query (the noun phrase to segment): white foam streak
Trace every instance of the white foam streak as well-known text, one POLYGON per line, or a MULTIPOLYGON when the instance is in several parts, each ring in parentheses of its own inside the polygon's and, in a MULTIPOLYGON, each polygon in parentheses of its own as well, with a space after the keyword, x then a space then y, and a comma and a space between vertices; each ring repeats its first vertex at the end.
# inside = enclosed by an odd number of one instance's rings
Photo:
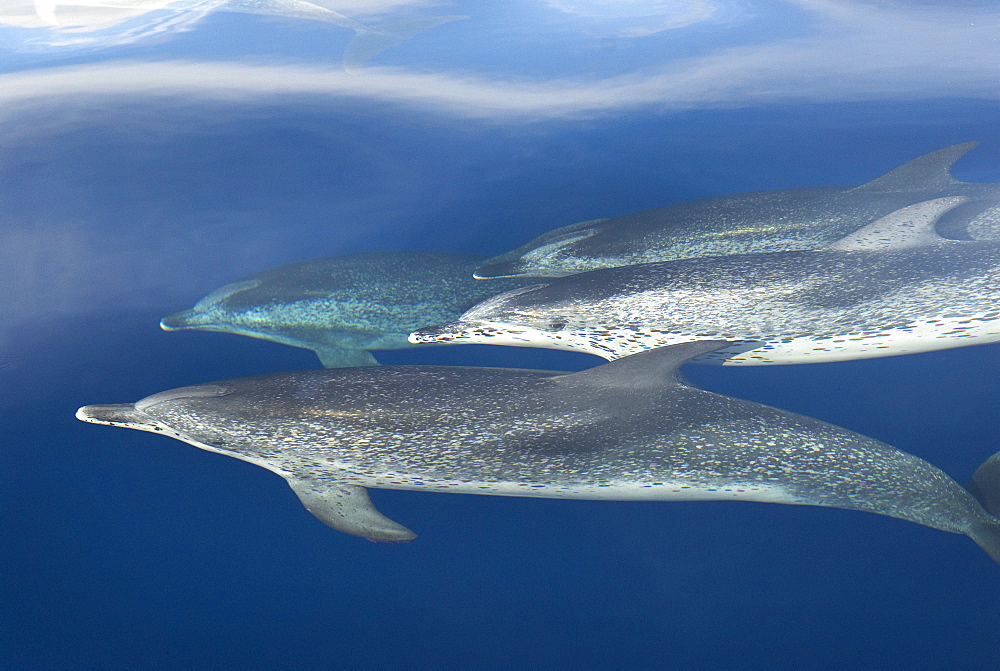
POLYGON ((333 65, 271 64, 240 62, 197 62, 174 60, 154 62, 117 61, 0 75, 0 116, 22 105, 63 97, 101 97, 180 96, 189 99, 259 102, 270 97, 323 96, 383 101, 453 115, 494 119, 557 118, 628 111, 650 106, 664 110, 800 102, 891 99, 900 100, 940 97, 995 98, 995 37, 1000 31, 1000 15, 948 14, 938 11, 883 11, 849 3, 832 4, 819 0, 794 0, 797 4, 823 15, 821 34, 757 45, 728 48, 710 54, 667 62, 659 71, 635 72, 614 77, 535 80, 491 79, 470 74, 418 72, 392 68, 367 68, 362 76, 349 76, 333 65))

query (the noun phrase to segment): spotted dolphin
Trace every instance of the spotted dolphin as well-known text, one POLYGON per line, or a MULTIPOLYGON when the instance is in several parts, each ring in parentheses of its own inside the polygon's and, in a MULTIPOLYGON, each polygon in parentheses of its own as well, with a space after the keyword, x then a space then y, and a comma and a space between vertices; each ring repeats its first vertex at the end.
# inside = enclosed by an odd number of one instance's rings
POLYGON ((192 329, 240 334, 314 350, 326 367, 377 364, 369 350, 408 348, 407 334, 419 327, 453 319, 484 298, 523 284, 521 280, 476 281, 471 272, 484 257, 445 253, 392 251, 360 253, 319 258, 270 269, 224 286, 208 294, 191 309, 169 315, 160 322, 164 330, 192 329))
POLYGON ((552 348, 586 352, 612 359, 647 349, 696 340, 728 340, 731 346, 700 358, 700 362, 727 365, 785 364, 848 360, 911 353, 1000 341, 1000 241, 956 241, 943 239, 934 232, 938 219, 967 202, 964 197, 947 197, 907 206, 857 231, 822 250, 778 252, 698 258, 596 270, 555 279, 549 283, 520 288, 489 299, 465 313, 458 322, 420 329, 409 337, 413 343, 478 343, 552 348))
MULTIPOLYGON (((38 17, 50 26, 60 27, 68 23, 60 17, 60 7, 116 9, 124 12, 122 21, 143 13, 161 10, 178 12, 191 11, 207 12, 218 11, 302 19, 324 22, 354 31, 354 36, 345 49, 343 60, 345 70, 356 74, 370 58, 430 28, 469 17, 462 15, 444 15, 413 18, 376 25, 366 25, 330 8, 327 0, 35 0, 35 11, 38 17)), ((80 16, 75 14, 68 21, 70 30, 76 32, 85 31, 86 27, 79 24, 80 16)), ((103 22, 94 28, 106 27, 103 22)))
POLYGON ((932 464, 877 440, 798 414, 697 389, 677 374, 680 364, 721 345, 717 342, 696 342, 649 351, 576 373, 477 367, 397 366, 297 371, 190 386, 154 394, 135 403, 84 406, 76 413, 80 420, 158 433, 271 470, 286 480, 308 510, 334 529, 378 541, 410 541, 416 534, 374 509, 365 488, 376 488, 571 499, 628 500, 726 500, 826 506, 878 513, 969 536, 1000 563, 999 460, 995 455, 974 474, 972 494, 932 464))
POLYGON ((919 157, 863 185, 854 187, 820 187, 743 193, 693 201, 616 217, 577 223, 545 233, 514 250, 486 261, 475 273, 480 278, 525 276, 534 277, 558 277, 599 268, 622 266, 695 257, 775 251, 811 250, 821 248, 865 225, 906 206, 939 197, 960 196, 968 199, 939 223, 939 229, 946 237, 1000 239, 1000 184, 959 182, 949 174, 952 164, 979 143, 969 142, 946 147, 919 157))

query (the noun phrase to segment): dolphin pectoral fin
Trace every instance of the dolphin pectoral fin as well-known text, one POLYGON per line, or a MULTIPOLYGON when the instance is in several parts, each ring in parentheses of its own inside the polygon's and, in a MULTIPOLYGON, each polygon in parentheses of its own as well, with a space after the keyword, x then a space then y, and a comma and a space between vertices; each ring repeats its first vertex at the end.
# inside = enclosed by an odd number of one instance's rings
POLYGON ((317 348, 314 350, 325 368, 341 368, 380 365, 378 362, 371 353, 366 350, 340 348, 331 346, 317 348))
POLYGON ((852 191, 886 192, 939 189, 958 183, 949 173, 953 164, 966 153, 978 145, 978 142, 967 142, 946 147, 920 156, 863 185, 856 187, 852 191))
POLYGON ((416 534, 407 528, 387 518, 378 511, 371 502, 366 489, 357 485, 334 484, 323 483, 313 480, 287 478, 288 483, 308 511, 324 523, 337 530, 373 541, 391 542, 408 541, 416 538, 416 534))

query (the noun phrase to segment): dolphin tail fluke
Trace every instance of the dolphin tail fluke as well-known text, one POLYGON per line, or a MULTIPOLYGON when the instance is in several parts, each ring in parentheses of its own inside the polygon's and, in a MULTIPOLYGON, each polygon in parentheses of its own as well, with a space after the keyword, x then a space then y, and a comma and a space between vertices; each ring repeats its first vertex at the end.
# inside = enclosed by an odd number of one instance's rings
POLYGON ((1000 564, 1000 520, 996 521, 977 522, 973 524, 968 534, 994 561, 1000 564))
POLYGON ((967 488, 994 519, 975 523, 969 533, 971 538, 996 561, 1000 564, 1000 451, 984 462, 975 472, 969 482, 967 488))
POLYGON ((967 488, 989 513, 1000 519, 1000 451, 984 462, 975 472, 971 478, 967 488))
POLYGON ((951 167, 961 157, 980 143, 977 142, 967 142, 942 148, 918 157, 869 182, 857 187, 852 190, 883 193, 887 192, 906 191, 929 189, 941 189, 959 183, 950 174, 951 167))
POLYGON ((344 70, 351 74, 357 74, 368 60, 380 53, 428 29, 453 21, 469 18, 463 15, 446 15, 442 16, 427 17, 383 24, 376 27, 360 27, 356 29, 356 34, 346 47, 343 58, 344 70))

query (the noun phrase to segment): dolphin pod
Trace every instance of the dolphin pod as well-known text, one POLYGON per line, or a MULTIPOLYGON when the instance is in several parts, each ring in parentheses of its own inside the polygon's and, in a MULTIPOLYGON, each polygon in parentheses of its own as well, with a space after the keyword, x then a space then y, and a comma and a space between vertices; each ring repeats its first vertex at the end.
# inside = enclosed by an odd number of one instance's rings
POLYGON ((373 365, 377 362, 368 350, 412 347, 406 337, 416 328, 454 319, 481 300, 500 291, 524 284, 523 280, 476 281, 471 272, 484 257, 446 253, 394 251, 360 253, 313 259, 264 271, 218 288, 199 301, 193 308, 167 316, 160 323, 165 331, 189 329, 234 333, 314 350, 325 367, 373 365))
POLYGON ((469 310, 459 321, 418 330, 409 337, 413 343, 475 343, 543 347, 586 352, 612 359, 647 349, 696 340, 727 340, 730 346, 699 359, 706 364, 757 365, 838 361, 903 354, 1000 341, 1000 241, 954 241, 938 237, 933 226, 942 216, 968 202, 964 196, 938 198, 902 208, 866 226, 822 250, 761 253, 689 259, 594 270, 511 291, 492 298, 469 310))
POLYGON ((950 175, 951 165, 979 143, 969 142, 946 147, 919 157, 861 186, 804 188, 735 194, 683 203, 616 217, 577 223, 550 231, 507 253, 488 260, 475 271, 479 278, 514 277, 558 277, 590 270, 695 257, 822 248, 870 222, 917 202, 956 195, 967 199, 939 224, 946 237, 1000 239, 1000 184, 959 182, 950 175))
POLYGON ((968 536, 1000 563, 1000 521, 996 504, 1000 495, 1000 452, 975 473, 973 494, 927 462, 878 441, 805 416, 695 388, 678 377, 679 365, 725 343, 695 342, 653 350, 570 375, 536 370, 432 366, 370 367, 287 372, 186 387, 158 393, 134 403, 84 406, 76 415, 81 420, 153 432, 269 469, 285 479, 309 511, 334 529, 378 541, 412 540, 416 534, 375 510, 365 488, 379 488, 553 498, 617 500, 738 500, 835 507, 877 513, 968 536))
MULTIPOLYGON (((592 260, 625 260, 627 265, 594 269, 559 267, 547 284, 508 283, 475 281, 472 272, 482 258, 386 251, 318 259, 266 271, 217 289, 186 311, 163 318, 162 328, 228 331, 314 349, 328 368, 214 382, 160 392, 133 403, 83 406, 76 415, 84 421, 157 433, 266 468, 284 478, 308 510, 334 529, 376 541, 408 541, 414 532, 380 513, 368 498, 368 488, 575 499, 632 500, 738 500, 833 507, 877 513, 968 536, 1000 563, 1000 451, 979 466, 966 489, 930 463, 886 444, 806 416, 698 389, 684 380, 678 367, 690 361, 742 366, 856 359, 1000 341, 1000 236, 991 236, 998 203, 995 186, 955 182, 947 170, 974 142, 927 154, 859 188, 758 193, 761 207, 748 213, 741 233, 725 218, 713 233, 693 223, 672 252, 692 257, 635 265, 603 235, 618 232, 629 246, 628 227, 588 222, 554 232, 531 254, 515 256, 509 275, 528 275, 523 259, 586 257, 576 242, 594 241, 592 260), (431 366, 373 367, 369 349, 404 347, 408 343, 480 343, 570 349, 598 354, 611 362, 577 373, 514 369, 431 366), (807 202, 797 218, 763 220, 807 202), (979 239, 956 240, 938 235, 947 231, 979 239), (745 245, 757 251, 724 255, 745 245), (710 239, 736 241, 713 248, 710 239)), ((743 194, 724 203, 749 202, 743 194)))

